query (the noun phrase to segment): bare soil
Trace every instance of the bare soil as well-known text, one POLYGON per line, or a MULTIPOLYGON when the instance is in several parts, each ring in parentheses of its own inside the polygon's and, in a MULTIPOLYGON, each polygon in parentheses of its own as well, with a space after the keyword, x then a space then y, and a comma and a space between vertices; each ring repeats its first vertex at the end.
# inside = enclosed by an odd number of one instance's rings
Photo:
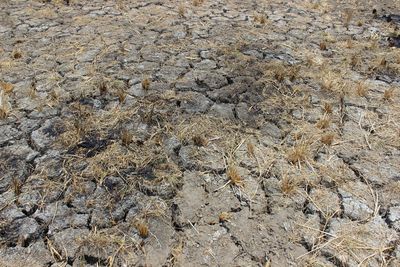
POLYGON ((398 1, 269 1, 229 0, 158 1, 154 0, 78 1, 1 0, 0 9, 0 266, 342 266, 400 266, 400 5, 398 1))

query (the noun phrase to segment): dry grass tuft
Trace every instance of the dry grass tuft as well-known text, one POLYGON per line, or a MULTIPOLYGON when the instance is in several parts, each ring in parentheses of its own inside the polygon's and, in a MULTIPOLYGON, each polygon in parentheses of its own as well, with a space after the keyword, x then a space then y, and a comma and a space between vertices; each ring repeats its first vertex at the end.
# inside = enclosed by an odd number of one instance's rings
POLYGON ((356 88, 356 94, 361 97, 365 97, 368 96, 369 90, 369 88, 366 82, 364 81, 359 81, 358 83, 357 81, 356 88))
POLYGON ((182 238, 180 238, 178 243, 176 245, 175 244, 171 250, 171 254, 168 260, 168 262, 172 265, 167 265, 170 266, 179 266, 179 261, 181 258, 183 251, 184 245, 184 241, 183 243, 182 238))
POLYGON ((149 229, 147 224, 143 221, 138 221, 134 223, 134 225, 138 232, 139 236, 143 238, 147 238, 149 235, 149 229))
POLYGON ((282 179, 281 180, 281 190, 283 194, 288 195, 292 194, 296 189, 297 185, 294 179, 292 178, 287 175, 283 175, 282 179))
POLYGON ((162 217, 166 215, 167 208, 167 204, 164 202, 160 200, 151 200, 143 209, 141 213, 143 218, 147 219, 151 217, 162 217))
POLYGON ((236 167, 233 165, 229 165, 231 166, 228 166, 226 174, 230 181, 230 183, 236 186, 241 187, 244 185, 244 182, 236 167))
POLYGON ((192 140, 196 146, 207 146, 208 142, 208 140, 204 137, 201 135, 196 135, 192 137, 192 140))
POLYGON ((53 91, 52 89, 49 93, 49 96, 48 96, 51 102, 59 103, 60 99, 60 93, 58 91, 53 89, 53 91))
POLYGON ((327 50, 327 43, 325 41, 321 41, 323 42, 320 42, 319 46, 320 50, 324 50, 323 51, 327 50))
POLYGON ((126 91, 124 89, 120 88, 119 88, 116 93, 118 97, 119 103, 121 103, 121 104, 125 102, 127 95, 126 91))
POLYGON ((322 134, 320 141, 324 144, 328 146, 331 146, 334 140, 335 136, 333 133, 327 133, 323 135, 322 134))
POLYGON ((362 59, 360 55, 357 53, 353 53, 355 54, 352 54, 348 60, 349 65, 354 69, 354 68, 359 67, 360 67, 362 63, 362 59))
POLYGON ((352 38, 348 38, 346 41, 345 46, 346 48, 351 49, 354 47, 354 43, 352 38))
POLYGON ((259 19, 260 24, 264 24, 262 25, 266 24, 267 20, 266 16, 265 15, 261 15, 259 19))
POLYGON ((219 215, 219 221, 220 223, 227 222, 232 218, 232 215, 230 213, 226 212, 221 212, 219 215))
POLYGON ((267 22, 268 18, 263 14, 260 15, 256 14, 254 16, 254 21, 259 23, 263 25, 265 25, 267 22))
POLYGON ((395 88, 394 87, 390 87, 392 88, 385 90, 383 96, 383 100, 387 101, 391 101, 393 100, 395 91, 394 92, 395 88))
POLYGON ((0 81, 0 86, 2 90, 3 91, 7 94, 9 94, 13 91, 14 87, 15 86, 10 83, 8 83, 0 81))
POLYGON ((12 57, 14 59, 18 59, 22 58, 22 54, 19 50, 15 50, 14 52, 13 50, 12 57))
POLYGON ((132 236, 117 228, 105 229, 99 230, 95 227, 88 235, 83 236, 78 239, 80 247, 84 248, 87 247, 96 253, 95 255, 100 258, 107 258, 107 266, 115 266, 118 259, 124 262, 133 262, 137 259, 136 252, 139 248, 139 241, 132 238, 132 236))
POLYGON ((197 6, 195 7, 202 5, 203 4, 205 0, 193 0, 192 2, 193 6, 197 6))
POLYGON ((320 129, 325 129, 329 128, 330 124, 330 119, 328 118, 330 117, 324 116, 316 123, 316 127, 320 129))
POLYGON ((133 139, 133 135, 129 130, 125 129, 122 129, 120 135, 121 141, 123 145, 128 146, 131 142, 132 144, 133 139))
POLYGON ((310 152, 309 149, 310 149, 308 144, 304 143, 300 143, 291 148, 287 154, 287 157, 288 161, 294 164, 298 164, 304 162, 308 160, 310 152))
POLYGON ((327 102, 325 102, 323 107, 325 115, 326 114, 332 114, 333 110, 332 104, 327 102))
POLYGON ((255 149, 254 145, 250 142, 248 142, 247 145, 247 153, 249 157, 251 157, 255 158, 255 149))
POLYGON ((28 96, 33 99, 34 98, 37 96, 36 80, 37 79, 33 79, 31 82, 30 87, 28 92, 28 96))
POLYGON ((348 8, 344 10, 343 15, 343 20, 344 26, 348 29, 350 23, 353 17, 353 13, 354 11, 352 9, 348 8))
POLYGON ((279 82, 283 82, 285 78, 286 74, 286 72, 285 67, 281 64, 275 64, 273 68, 273 74, 275 79, 279 82))
POLYGON ((3 90, 1 91, 0 92, 0 119, 6 119, 9 114, 11 110, 11 105, 8 99, 8 97, 3 90))
POLYGON ((101 79, 98 83, 97 87, 98 87, 100 94, 100 95, 104 95, 106 94, 108 90, 108 86, 106 81, 103 79, 101 79))
POLYGON ((142 85, 142 89, 146 91, 149 90, 150 86, 150 82, 151 83, 149 79, 148 78, 144 78, 146 79, 142 80, 141 85, 142 85))
POLYGON ((275 61, 268 65, 267 65, 265 73, 264 71, 264 76, 269 77, 274 77, 274 79, 281 83, 282 82, 286 79, 288 79, 293 82, 295 80, 299 77, 299 75, 301 67, 300 65, 285 65, 283 62, 279 61, 275 61))
POLYGON ((328 91, 333 91, 335 87, 336 83, 337 85, 337 81, 336 79, 337 75, 330 71, 323 74, 322 73, 321 82, 321 88, 328 91))
POLYGON ((178 7, 178 13, 179 17, 184 18, 186 10, 184 5, 182 4, 181 3, 178 7))
POLYGON ((15 178, 12 181, 12 186, 11 184, 14 194, 18 196, 19 195, 21 194, 22 183, 19 179, 15 178))

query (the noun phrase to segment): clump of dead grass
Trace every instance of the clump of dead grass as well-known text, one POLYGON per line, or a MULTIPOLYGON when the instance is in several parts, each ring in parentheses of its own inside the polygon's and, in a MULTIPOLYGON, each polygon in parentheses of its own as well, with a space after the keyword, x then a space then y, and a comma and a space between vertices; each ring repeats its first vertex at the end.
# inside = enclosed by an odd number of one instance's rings
POLYGON ((251 157, 255 158, 255 147, 253 143, 249 142, 248 141, 246 145, 247 151, 247 153, 249 157, 251 157))
POLYGON ((2 91, 4 91, 5 94, 9 94, 13 91, 14 87, 14 85, 10 83, 0 81, 0 87, 2 91))
POLYGON ((292 177, 287 174, 284 174, 281 179, 280 184, 280 188, 283 194, 285 195, 289 195, 295 192, 297 185, 296 181, 292 177))
POLYGON ((350 9, 351 8, 346 8, 343 13, 342 18, 343 16, 343 23, 346 28, 347 29, 348 29, 351 19, 352 21, 354 10, 350 9))
POLYGON ((22 52, 20 50, 16 50, 12 52, 12 58, 14 59, 18 59, 22 58, 22 52))
POLYGON ((292 147, 287 153, 287 158, 290 163, 295 164, 299 164, 308 160, 309 160, 310 156, 310 146, 308 143, 304 142, 300 142, 292 147))
POLYGON ((179 17, 183 18, 185 17, 186 9, 184 5, 182 4, 181 3, 178 7, 178 13, 179 17))
POLYGON ((369 88, 367 83, 364 81, 360 81, 356 83, 356 94, 361 97, 367 97, 369 92, 369 88))
POLYGON ((261 23, 259 24, 265 25, 267 23, 268 19, 268 17, 266 15, 262 14, 255 14, 254 17, 254 21, 257 23, 261 23))
POLYGON ((78 241, 81 248, 89 247, 94 253, 94 256, 100 259, 107 259, 107 266, 115 266, 115 264, 118 260, 126 263, 130 262, 134 262, 138 258, 136 252, 138 252, 140 247, 140 242, 136 240, 130 235, 122 230, 116 228, 106 229, 99 230, 95 227, 90 233, 84 236, 79 237, 78 241))
POLYGON ((227 176, 231 184, 239 187, 243 187, 244 186, 244 182, 243 179, 240 174, 237 168, 234 164, 231 163, 228 167, 226 173, 227 176))
POLYGON ((147 223, 143 221, 139 220, 135 222, 134 225, 137 230, 140 237, 143 238, 147 238, 149 235, 149 228, 147 223))
POLYGON ((354 69, 360 67, 362 64, 362 59, 359 53, 358 52, 356 53, 352 53, 354 54, 350 55, 348 59, 348 63, 352 69, 354 69))
POLYGON ((6 95, 5 91, 1 90, 0 93, 0 119, 3 119, 7 118, 11 110, 11 104, 9 101, 8 95, 6 95))
POLYGON ((265 76, 268 80, 268 77, 272 77, 281 84, 285 79, 292 81, 292 82, 298 78, 300 73, 301 67, 300 65, 287 65, 284 63, 280 61, 275 61, 273 62, 268 64, 264 72, 264 78, 265 76))
POLYGON ((324 117, 320 118, 316 124, 316 127, 320 129, 325 129, 329 128, 331 120, 330 119, 328 116, 322 116, 324 117))
POLYGON ((201 5, 206 1, 204 0, 193 0, 192 2, 193 6, 197 6, 196 7, 201 5))
POLYGON ((118 89, 117 92, 118 99, 121 104, 125 102, 127 95, 126 91, 123 89, 118 89))
POLYGON ((141 83, 142 87, 142 89, 146 91, 149 90, 150 86, 151 83, 149 78, 144 78, 146 79, 143 79, 141 83))
POLYGON ((101 79, 97 81, 97 87, 99 91, 100 95, 105 95, 107 93, 108 89, 108 85, 106 80, 105 79, 101 79))
POLYGON ((323 145, 331 146, 333 143, 335 136, 335 134, 333 133, 326 133, 322 135, 320 139, 321 143, 325 144, 323 145))
POLYGON ((309 254, 328 253, 334 255, 340 262, 351 263, 358 266, 366 266, 383 264, 385 267, 394 248, 393 242, 394 238, 393 234, 386 230, 386 228, 381 225, 374 222, 375 218, 371 221, 364 224, 353 221, 348 221, 336 222, 337 229, 334 233, 311 228, 311 227, 305 225, 303 226, 309 230, 306 231, 314 231, 319 241, 311 250, 297 258, 300 259, 309 254))
POLYGON ((127 146, 133 142, 133 134, 127 129, 122 129, 120 135, 121 141, 123 145, 127 146))
POLYGON ((194 135, 192 138, 192 140, 195 145, 200 147, 201 146, 207 146, 208 142, 208 141, 204 136, 200 135, 194 135))
POLYGON ((383 94, 383 100, 387 101, 389 102, 393 100, 395 92, 395 87, 391 87, 391 88, 385 90, 383 94))
POLYGON ((328 91, 334 91, 335 87, 337 84, 337 75, 331 71, 329 71, 322 74, 320 80, 321 78, 321 88, 328 91))
POLYGON ((327 43, 325 41, 321 41, 323 42, 320 42, 319 46, 320 50, 324 50, 323 51, 327 50, 327 43))
POLYGON ((219 219, 219 221, 220 223, 227 222, 232 218, 232 215, 228 212, 221 212, 218 217, 219 219))
POLYGON ((327 114, 332 114, 333 112, 333 107, 331 103, 325 102, 323 106, 324 113, 327 114))
POLYGON ((12 182, 11 186, 13 191, 16 196, 20 195, 22 191, 21 191, 23 183, 22 185, 22 183, 19 179, 15 178, 12 181, 12 182))

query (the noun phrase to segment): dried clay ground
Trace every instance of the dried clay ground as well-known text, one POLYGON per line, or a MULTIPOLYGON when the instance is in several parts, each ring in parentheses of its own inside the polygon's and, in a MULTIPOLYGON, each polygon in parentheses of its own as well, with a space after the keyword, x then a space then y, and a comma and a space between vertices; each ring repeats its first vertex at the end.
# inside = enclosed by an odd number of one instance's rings
POLYGON ((345 266, 400 266, 400 36, 400 3, 394 0, 377 4, 372 1, 278 1, 228 0, 158 1, 154 0, 78 1, 0 0, 0 266, 345 266))

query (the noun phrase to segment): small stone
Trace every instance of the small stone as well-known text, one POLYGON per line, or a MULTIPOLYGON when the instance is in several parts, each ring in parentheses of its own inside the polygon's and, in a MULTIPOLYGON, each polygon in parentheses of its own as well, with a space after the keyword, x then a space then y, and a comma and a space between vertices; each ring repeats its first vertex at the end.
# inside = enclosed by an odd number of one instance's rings
POLYGON ((92 62, 99 53, 100 52, 100 48, 92 47, 87 47, 85 52, 79 54, 76 59, 80 62, 92 62))
POLYGON ((362 200, 358 198, 357 198, 353 195, 348 193, 341 190, 339 191, 342 196, 342 203, 344 210, 344 215, 345 215, 355 220, 365 220, 371 217, 373 213, 373 210, 362 200))
POLYGON ((211 52, 207 50, 204 50, 200 51, 200 57, 203 59, 209 59, 211 56, 211 52))
POLYGON ((225 169, 223 157, 220 153, 220 151, 212 148, 206 147, 200 147, 189 145, 190 146, 185 146, 180 149, 179 154, 180 159, 184 167, 188 169, 192 168, 196 166, 215 171, 221 171, 225 169))
POLYGON ((89 229, 77 229, 69 228, 67 229, 57 233, 53 236, 55 246, 66 258, 73 259, 75 258, 80 246, 80 239, 85 237, 89 233, 89 229))
POLYGON ((44 173, 47 177, 51 178, 55 178, 59 177, 62 173, 62 162, 60 154, 60 152, 56 150, 48 150, 45 155, 42 156, 35 159, 36 168, 44 173))
POLYGON ((303 112, 299 110, 293 110, 292 113, 293 117, 299 120, 302 119, 303 119, 303 112))
POLYGON ((314 104, 315 105, 320 103, 320 98, 316 95, 311 95, 311 104, 314 104))
POLYGON ((322 189, 312 189, 309 195, 310 195, 310 199, 313 200, 306 206, 313 212, 320 212, 326 217, 336 213, 338 211, 340 211, 340 200, 337 194, 325 188, 320 188, 322 189))
POLYGON ((180 147, 181 147, 181 143, 177 137, 173 136, 174 137, 169 138, 164 142, 165 148, 169 155, 173 156, 178 152, 180 147))
POLYGON ((23 246, 28 242, 29 242, 33 239, 37 238, 39 235, 40 228, 37 222, 32 218, 25 218, 20 221, 21 223, 19 228, 18 231, 19 238, 18 239, 19 243, 23 246))
POLYGON ((247 50, 242 53, 249 56, 252 56, 259 59, 263 59, 263 53, 256 50, 247 50))
POLYGON ((249 111, 248 104, 243 102, 240 102, 236 107, 236 112, 239 120, 243 121, 241 122, 246 122, 250 120, 251 120, 250 114, 249 111))
POLYGON ((261 132, 264 134, 266 134, 272 137, 280 139, 282 137, 282 133, 281 129, 279 129, 277 125, 268 121, 267 121, 262 125, 261 130, 261 132))
POLYGON ((307 228, 301 229, 302 234, 305 242, 306 242, 309 247, 314 247, 318 242, 320 235, 319 228, 320 230, 320 219, 318 214, 308 214, 306 219, 308 220, 302 224, 307 225, 307 228))
POLYGON ((398 224, 400 227, 400 206, 392 206, 394 207, 390 207, 388 213, 388 217, 389 223, 394 224, 397 222, 397 226, 398 224))
POLYGON ((16 138, 20 135, 20 132, 16 129, 14 128, 10 125, 3 125, 5 126, 0 126, 0 145, 4 145, 3 144, 12 140, 16 138))
POLYGON ((194 92, 189 92, 191 93, 184 94, 183 100, 181 100, 181 106, 186 112, 191 113, 203 113, 207 111, 211 105, 211 102, 207 97, 200 93, 194 92))
POLYGON ((46 120, 42 127, 32 132, 31 136, 34 146, 40 150, 47 148, 55 141, 57 136, 63 131, 62 120, 60 119, 48 119, 50 120, 46 120))
POLYGON ((85 227, 87 224, 89 218, 89 214, 79 214, 75 213, 74 209, 68 207, 57 202, 47 205, 44 210, 38 210, 34 213, 33 217, 45 223, 48 227, 48 234, 52 234, 70 227, 75 228, 85 227))
POLYGON ((48 266, 54 259, 49 251, 43 241, 39 241, 32 244, 27 247, 21 247, 19 246, 7 248, 0 250, 0 266, 6 267, 25 266, 33 267, 48 266))
POLYGON ((22 191, 20 195, 18 197, 18 206, 21 207, 22 211, 26 214, 31 214, 35 212, 37 208, 38 208, 37 203, 39 203, 41 196, 38 190, 33 190, 31 189, 25 190, 25 187, 22 187, 22 191))
POLYGON ((205 59, 200 62, 195 64, 195 66, 197 69, 204 70, 208 70, 217 68, 217 64, 213 60, 205 59))
POLYGON ((19 143, 4 147, 2 150, 3 155, 9 155, 16 159, 23 160, 29 162, 33 160, 39 153, 39 152, 33 150, 30 146, 25 143, 27 142, 23 142, 19 143))
POLYGON ((385 222, 380 216, 376 216, 363 225, 348 219, 335 218, 331 219, 327 232, 331 234, 326 244, 321 251, 328 256, 335 256, 341 263, 339 264, 349 264, 349 266, 355 266, 359 263, 359 259, 368 258, 368 264, 371 266, 379 266, 380 259, 379 248, 390 246, 399 236, 394 230, 389 228, 385 222), (362 244, 363 249, 358 249, 347 244, 362 244), (373 248, 373 252, 372 250, 367 248, 373 248), (378 252, 375 255, 374 252, 378 252))
POLYGON ((131 95, 134 96, 138 97, 142 97, 146 95, 146 91, 143 88, 141 83, 137 83, 139 84, 135 84, 130 87, 127 92, 131 95))
POLYGON ((215 116, 227 119, 233 120, 235 117, 233 111, 234 105, 232 104, 228 104, 224 103, 218 104, 217 103, 213 105, 210 110, 210 114, 215 116))

